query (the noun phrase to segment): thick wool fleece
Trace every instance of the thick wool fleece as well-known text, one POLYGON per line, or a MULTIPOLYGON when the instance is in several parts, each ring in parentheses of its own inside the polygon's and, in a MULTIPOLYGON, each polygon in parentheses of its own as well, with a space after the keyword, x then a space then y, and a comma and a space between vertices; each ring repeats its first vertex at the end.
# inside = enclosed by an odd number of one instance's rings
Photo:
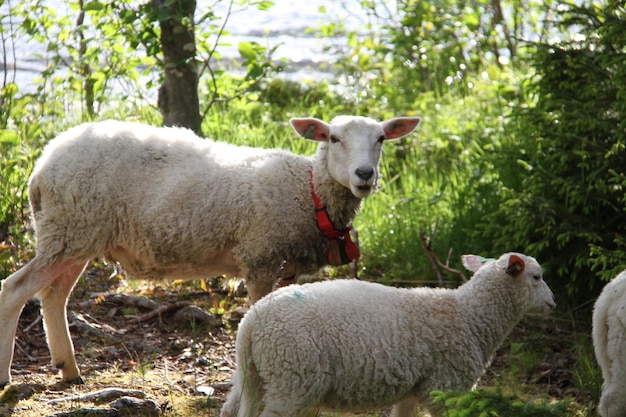
POLYGON ((603 376, 602 393, 598 407, 598 413, 603 417, 626 416, 626 355, 626 272, 625 270, 604 287, 594 306, 593 317, 593 328, 592 332, 595 354, 603 376))
POLYGON ((457 289, 401 289, 355 280, 337 280, 284 288, 268 295, 255 304, 240 324, 237 339, 237 368, 233 378, 233 387, 222 411, 222 417, 255 416, 260 404, 264 404, 263 416, 301 416, 310 408, 320 407, 343 411, 369 410, 395 404, 394 416, 411 416, 418 404, 435 414, 442 411, 431 404, 430 392, 434 390, 466 390, 473 386, 484 371, 496 349, 517 322, 528 312, 546 312, 554 307, 552 292, 541 278, 541 269, 534 259, 520 254, 526 265, 523 272, 506 273, 506 257, 483 266, 470 281, 457 289))
MULTIPOLYGON (((315 160, 324 163, 324 145, 315 158, 294 155, 286 151, 241 147, 200 139, 188 130, 176 128, 158 128, 121 122, 104 122, 78 126, 61 135, 47 146, 34 171, 30 184, 30 196, 35 222, 38 250, 47 257, 38 260, 44 264, 65 257, 85 259, 104 254, 120 263, 131 276, 144 279, 205 277, 223 274, 244 277, 253 285, 258 277, 275 277, 283 260, 287 260, 296 273, 314 272, 327 262, 328 243, 317 227, 311 195, 310 172, 315 160)), ((345 187, 338 185, 342 200, 348 202, 343 219, 346 223, 355 215, 360 203, 345 187)), ((324 167, 316 167, 316 172, 325 173, 324 167)), ((270 291, 273 279, 266 285, 270 291)))

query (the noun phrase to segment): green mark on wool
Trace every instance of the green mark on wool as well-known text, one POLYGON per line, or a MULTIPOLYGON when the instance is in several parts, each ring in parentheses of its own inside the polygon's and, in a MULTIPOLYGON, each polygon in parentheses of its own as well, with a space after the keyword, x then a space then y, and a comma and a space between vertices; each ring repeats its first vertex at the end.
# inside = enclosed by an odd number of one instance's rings
POLYGON ((305 298, 305 294, 301 291, 299 290, 295 290, 290 294, 291 298, 292 298, 296 300, 301 300, 305 298))

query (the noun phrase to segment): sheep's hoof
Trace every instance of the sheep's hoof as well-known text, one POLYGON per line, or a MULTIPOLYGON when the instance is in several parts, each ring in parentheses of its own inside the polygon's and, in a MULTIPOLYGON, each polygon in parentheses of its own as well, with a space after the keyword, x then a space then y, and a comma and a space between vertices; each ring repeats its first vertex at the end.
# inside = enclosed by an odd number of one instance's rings
POLYGON ((76 385, 83 385, 84 383, 84 381, 81 376, 79 376, 77 377, 72 379, 64 380, 65 383, 76 385))

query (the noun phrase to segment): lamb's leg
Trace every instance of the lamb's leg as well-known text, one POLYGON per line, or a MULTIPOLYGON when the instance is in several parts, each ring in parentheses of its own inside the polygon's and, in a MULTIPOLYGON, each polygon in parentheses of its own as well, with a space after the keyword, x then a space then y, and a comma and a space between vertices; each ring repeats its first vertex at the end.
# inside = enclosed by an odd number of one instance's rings
POLYGON ((296 405, 281 404, 281 403, 273 401, 268 401, 265 405, 264 409, 260 416, 261 417, 302 417, 307 414, 308 408, 303 408, 296 405))
POLYGON ((262 393, 261 383, 258 374, 254 365, 238 356, 238 365, 232 377, 232 387, 222 408, 220 417, 254 417, 258 416, 262 393))
POLYGON ((56 368, 61 370, 63 380, 69 382, 82 383, 79 370, 75 360, 73 344, 69 332, 66 310, 68 297, 86 266, 86 261, 71 259, 56 263, 47 269, 51 276, 55 277, 52 283, 41 290, 38 294, 41 299, 44 324, 49 348, 51 353, 52 363, 56 368))
POLYGON ((407 397, 394 405, 391 413, 391 417, 412 417, 417 415, 416 410, 417 412, 418 399, 414 397, 407 397))
POLYGON ((604 385, 598 408, 598 414, 602 417, 607 417, 622 416, 626 415, 626 401, 624 398, 624 393, 622 388, 618 386, 604 387, 604 385))
POLYGON ((238 411, 241 406, 241 387, 233 385, 230 391, 227 396, 226 400, 222 407, 220 414, 220 417, 236 417, 238 411))

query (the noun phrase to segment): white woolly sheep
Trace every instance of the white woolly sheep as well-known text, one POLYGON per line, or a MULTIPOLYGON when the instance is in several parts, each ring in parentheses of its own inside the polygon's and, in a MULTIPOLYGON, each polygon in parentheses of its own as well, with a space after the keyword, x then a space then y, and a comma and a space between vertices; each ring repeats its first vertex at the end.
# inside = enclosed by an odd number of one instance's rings
POLYGON ((594 306, 592 325, 593 325, 592 334, 594 348, 596 357, 601 369, 603 378, 602 392, 597 412, 603 417, 620 417, 626 415, 626 286, 626 271, 623 271, 609 283, 603 289, 594 306))
POLYGON ((88 260, 101 255, 119 262, 132 277, 146 279, 191 279, 225 274, 246 279, 250 302, 254 302, 271 291, 282 264, 282 277, 288 278, 316 271, 325 264, 359 256, 349 236, 350 223, 355 216, 363 199, 376 187, 383 140, 403 138, 416 128, 421 119, 414 117, 402 117, 380 122, 365 117, 339 116, 329 124, 314 118, 294 118, 290 124, 302 137, 320 142, 314 157, 298 156, 287 151, 241 147, 200 139, 187 129, 150 127, 146 125, 113 121, 84 124, 70 130, 49 143, 37 163, 29 183, 29 194, 37 241, 35 258, 4 281, 0 293, 0 327, 5 334, 0 340, 0 386, 9 383, 14 339, 19 315, 25 303, 36 294, 41 300, 43 317, 53 365, 60 369, 64 381, 80 381, 66 316, 67 299, 88 260), (317 216, 327 222, 318 227, 317 216))
POLYGON ((510 253, 480 265, 480 257, 469 256, 464 263, 471 267, 481 265, 472 278, 457 289, 429 288, 401 289, 355 280, 335 280, 282 288, 268 295, 252 306, 240 324, 236 341, 237 367, 232 379, 233 385, 221 412, 221 417, 254 417, 262 410, 261 417, 302 417, 309 408, 331 409, 337 412, 354 412, 394 405, 392 415, 396 417, 413 416, 418 406, 435 415, 441 415, 440 404, 432 404, 430 393, 434 390, 466 390, 472 388, 484 371, 496 349, 520 319, 528 313, 546 313, 555 307, 552 292, 543 280, 540 266, 534 258, 516 253, 510 253))

